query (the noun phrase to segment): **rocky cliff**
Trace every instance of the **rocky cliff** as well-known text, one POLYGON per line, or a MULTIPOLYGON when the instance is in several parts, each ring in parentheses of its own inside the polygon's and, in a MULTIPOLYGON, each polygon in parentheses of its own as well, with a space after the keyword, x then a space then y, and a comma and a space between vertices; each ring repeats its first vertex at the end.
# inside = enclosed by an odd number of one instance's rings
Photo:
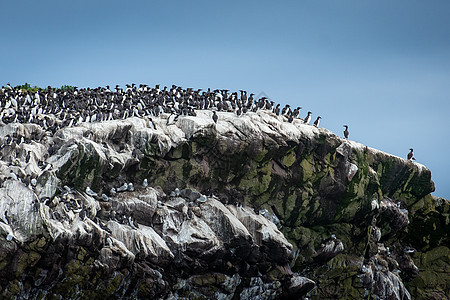
POLYGON ((50 137, 39 125, 11 123, 0 128, 0 137, 23 137, 23 142, 4 145, 1 151, 0 226, 0 296, 14 299, 71 298, 230 299, 300 299, 447 299, 449 292, 449 201, 429 195, 434 189, 430 171, 425 166, 340 138, 328 130, 304 124, 297 119, 291 123, 269 112, 251 112, 239 117, 231 113, 219 112, 217 125, 211 118, 212 112, 199 110, 196 117, 186 116, 173 120, 165 113, 154 119, 138 118, 91 123, 63 128, 50 137))

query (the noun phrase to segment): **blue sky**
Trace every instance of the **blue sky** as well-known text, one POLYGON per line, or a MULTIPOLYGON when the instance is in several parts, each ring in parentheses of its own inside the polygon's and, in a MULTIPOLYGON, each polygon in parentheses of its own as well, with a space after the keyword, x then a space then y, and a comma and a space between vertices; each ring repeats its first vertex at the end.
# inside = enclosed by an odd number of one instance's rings
POLYGON ((448 121, 450 112, 450 0, 423 1, 409 0, 386 1, 336 0, 284 1, 207 1, 16 1, 2 2, 0 56, 0 85, 29 83, 40 86, 76 85, 81 87, 133 83, 159 84, 198 88, 226 88, 232 90, 245 89, 256 94, 263 92, 278 103, 304 106, 304 113, 309 110, 322 116, 322 126, 342 136, 343 124, 349 124, 351 139, 405 158, 410 147, 414 148, 417 161, 429 167, 436 185, 436 195, 450 199, 449 160, 450 137, 448 121))

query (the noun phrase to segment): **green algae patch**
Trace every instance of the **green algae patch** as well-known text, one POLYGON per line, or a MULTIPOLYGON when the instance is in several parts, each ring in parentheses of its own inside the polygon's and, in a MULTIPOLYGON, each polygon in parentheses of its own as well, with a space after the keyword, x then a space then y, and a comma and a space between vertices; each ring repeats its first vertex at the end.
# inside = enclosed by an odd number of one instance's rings
POLYGON ((300 162, 300 166, 302 171, 302 178, 303 182, 305 182, 313 178, 314 176, 315 169, 314 166, 313 159, 312 155, 311 155, 304 159, 300 162))
POLYGON ((424 253, 417 253, 413 258, 413 259, 420 271, 417 276, 411 281, 406 283, 407 288, 415 294, 417 299, 429 299, 431 294, 433 295, 432 299, 445 299, 444 295, 448 295, 448 291, 450 287, 448 279, 448 271, 450 268, 450 249, 445 246, 441 246, 424 253))
POLYGON ((97 188, 101 177, 99 175, 102 169, 100 157, 96 151, 95 147, 91 144, 88 144, 84 147, 79 144, 77 150, 73 151, 68 161, 62 166, 58 172, 58 176, 63 182, 72 184, 75 188, 83 190, 86 185, 91 185, 95 189, 97 188))
MULTIPOLYGON (((269 203, 270 202, 271 196, 269 193, 266 192, 262 194, 257 198, 257 200, 252 203, 255 204, 261 207, 269 203)), ((268 209, 271 207, 267 207, 268 209)))
POLYGON ((37 251, 43 250, 47 243, 46 239, 43 237, 41 237, 41 238, 34 241, 28 245, 29 249, 31 249, 37 251))
POLYGON ((70 275, 74 282, 79 283, 85 278, 87 278, 89 273, 91 269, 88 265, 84 264, 78 260, 71 260, 67 266, 67 275, 70 275))
POLYGON ((334 219, 335 222, 347 221, 347 222, 352 220, 360 209, 361 207, 361 201, 359 201, 355 199, 356 200, 346 202, 346 205, 342 205, 342 207, 336 215, 334 219))
MULTIPOLYGON (((54 291, 59 294, 66 294, 75 295, 79 289, 85 290, 84 296, 81 298, 89 298, 89 294, 90 296, 96 295, 99 291, 94 291, 95 287, 93 285, 95 284, 93 280, 99 274, 93 272, 92 264, 94 260, 90 258, 85 262, 76 259, 69 261, 65 268, 64 278, 55 286, 54 291)), ((79 254, 85 252, 81 251, 79 254)), ((83 253, 80 255, 84 257, 83 253)))
POLYGON ((16 268, 16 277, 18 277, 23 273, 24 273, 25 269, 29 267, 33 267, 39 260, 42 256, 40 254, 34 251, 30 251, 29 253, 23 252, 20 255, 17 261, 16 268))
POLYGON ((297 201, 297 195, 295 194, 289 194, 287 198, 284 202, 284 207, 283 212, 284 210, 284 215, 289 216, 291 215, 292 211, 294 211, 296 209, 297 201))
POLYGON ((12 299, 16 298, 17 297, 13 297, 17 295, 21 292, 21 284, 17 279, 8 285, 7 290, 7 298, 12 299))
POLYGON ((8 261, 7 260, 3 260, 1 261, 0 262, 0 270, 2 270, 8 265, 8 261))
POLYGON ((106 280, 101 281, 101 282, 95 289, 92 293, 100 298, 114 298, 113 295, 119 290, 125 276, 121 273, 117 271, 115 271, 113 275, 106 280))
POLYGON ((208 286, 214 284, 219 284, 224 283, 227 279, 227 278, 224 274, 218 273, 212 273, 214 274, 209 274, 193 276, 193 278, 191 278, 191 282, 195 285, 200 286, 208 286))
POLYGON ((122 273, 116 272, 115 272, 112 280, 108 281, 108 284, 105 290, 108 295, 112 295, 116 290, 118 290, 124 278, 124 276, 122 273))
POLYGON ((441 263, 437 260, 445 262, 448 264, 450 263, 450 250, 448 247, 444 246, 440 246, 440 247, 435 248, 427 252, 422 254, 420 260, 420 265, 425 265, 425 266, 437 263, 441 263))
POLYGON ((258 152, 254 158, 254 161, 258 163, 260 163, 264 161, 266 156, 269 152, 269 150, 263 148, 261 152, 260 150, 259 154, 258 152))
POLYGON ((296 160, 296 156, 294 151, 291 151, 282 158, 281 162, 284 166, 288 168, 292 166, 295 162, 296 160))
POLYGON ((84 248, 80 247, 78 252, 77 255, 77 259, 81 261, 84 261, 85 257, 86 259, 87 252, 84 248))
POLYGON ((240 182, 239 187, 243 190, 248 190, 252 188, 257 180, 256 175, 257 177, 257 172, 256 168, 252 169, 240 180, 240 182))
POLYGON ((272 168, 270 163, 267 163, 261 167, 252 169, 240 179, 239 187, 241 190, 245 190, 252 194, 256 195, 260 195, 267 191, 269 187, 271 180, 272 175, 271 172, 272 168))

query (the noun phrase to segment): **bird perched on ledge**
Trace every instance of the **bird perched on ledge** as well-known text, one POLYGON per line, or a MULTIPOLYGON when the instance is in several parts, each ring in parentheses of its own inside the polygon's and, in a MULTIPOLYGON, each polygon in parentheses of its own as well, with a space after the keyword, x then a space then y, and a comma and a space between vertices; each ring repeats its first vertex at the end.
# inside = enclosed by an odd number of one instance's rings
POLYGON ((407 159, 410 160, 417 160, 414 158, 413 149, 411 148, 409 149, 410 151, 407 156, 407 159))
POLYGON ((305 116, 304 122, 305 124, 309 124, 309 123, 311 119, 311 114, 313 113, 309 112, 308 111, 306 118, 305 116))
POLYGON ((345 129, 344 131, 344 135, 345 139, 348 139, 349 135, 348 126, 346 125, 344 125, 345 129))
POLYGON ((319 123, 321 118, 319 115, 313 124, 315 127, 319 127, 319 123))

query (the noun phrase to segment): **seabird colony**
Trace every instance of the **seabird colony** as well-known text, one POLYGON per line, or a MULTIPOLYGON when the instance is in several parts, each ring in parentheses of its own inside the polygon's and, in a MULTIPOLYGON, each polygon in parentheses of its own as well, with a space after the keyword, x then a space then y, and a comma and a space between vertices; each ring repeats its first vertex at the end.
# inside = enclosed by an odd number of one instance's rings
MULTIPOLYGON (((153 88, 141 83, 138 88, 135 84, 127 85, 124 90, 118 86, 111 90, 109 86, 94 88, 76 88, 60 89, 49 87, 32 91, 18 87, 14 88, 9 84, 0 90, 0 125, 17 122, 39 124, 44 130, 54 133, 61 128, 78 125, 83 122, 99 122, 108 120, 123 119, 130 117, 156 117, 163 113, 171 114, 176 118, 180 116, 196 116, 196 110, 214 110, 213 119, 217 122, 217 115, 215 111, 233 112, 239 116, 251 111, 255 112, 259 110, 270 111, 277 115, 284 115, 289 123, 299 117, 301 106, 292 110, 288 104, 280 112, 280 104, 276 104, 265 97, 256 100, 252 94, 247 95, 247 91, 233 92, 223 89, 202 91, 201 89, 183 88, 174 85, 170 88, 165 87, 161 90, 158 84, 153 88)), ((305 117, 304 123, 309 124, 311 117, 311 112, 305 117)))
MULTIPOLYGON (((6 87, 2 86, 0 93, 0 126, 15 122, 26 123, 34 123, 40 125, 44 130, 53 134, 61 128, 75 126, 83 122, 99 122, 108 120, 123 119, 130 117, 150 117, 150 125, 157 129, 151 117, 156 117, 163 113, 171 114, 172 119, 176 120, 179 116, 196 116, 195 110, 213 110, 212 118, 216 124, 219 119, 215 111, 235 112, 238 117, 250 111, 255 112, 259 110, 269 111, 278 116, 284 115, 289 123, 298 118, 306 124, 310 124, 312 112, 308 112, 304 119, 299 118, 301 107, 293 109, 287 104, 283 109, 265 96, 255 100, 253 92, 247 95, 247 91, 241 90, 231 93, 225 89, 206 90, 188 88, 184 89, 173 84, 170 89, 166 87, 160 90, 160 84, 152 88, 145 84, 140 84, 138 88, 135 84, 127 85, 124 90, 118 85, 112 90, 110 86, 94 88, 80 88, 75 87, 64 89, 53 88, 49 86, 45 89, 40 88, 35 91, 18 87, 13 87, 8 83, 6 87)), ((2 146, 16 142, 23 142, 23 137, 13 137, 7 136, 2 146)), ((345 129, 344 134, 345 140, 349 137, 348 126, 344 125, 345 129)), ((319 115, 313 125, 318 127, 321 118, 319 115)), ((408 156, 408 160, 414 160, 412 149, 408 156)))

